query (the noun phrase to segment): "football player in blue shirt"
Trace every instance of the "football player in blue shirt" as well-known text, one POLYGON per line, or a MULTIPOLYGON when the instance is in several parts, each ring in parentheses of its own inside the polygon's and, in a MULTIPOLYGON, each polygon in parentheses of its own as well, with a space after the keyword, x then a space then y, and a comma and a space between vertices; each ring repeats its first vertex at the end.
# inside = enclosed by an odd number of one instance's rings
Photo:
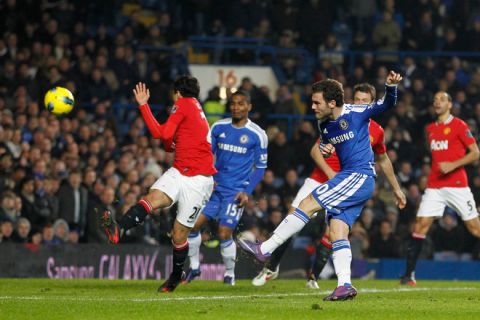
POLYGON ((267 241, 258 243, 241 238, 238 241, 242 249, 253 255, 256 259, 262 262, 266 261, 274 250, 303 228, 313 214, 322 208, 326 209, 333 251, 332 258, 338 280, 338 287, 328 296, 323 300, 334 301, 352 299, 357 295, 357 291, 351 284, 351 263, 352 257, 348 235, 353 224, 360 214, 365 203, 373 194, 375 182, 374 157, 370 143, 370 139, 368 130, 370 118, 394 106, 397 98, 397 86, 403 78, 392 70, 386 78, 386 93, 383 99, 369 105, 352 105, 344 103, 344 91, 341 83, 330 78, 313 84, 312 89, 312 107, 318 120, 321 140, 320 147, 322 154, 326 157, 336 151, 341 163, 341 171, 333 178, 322 184, 303 200, 293 213, 287 216, 267 241))
POLYGON ((241 217, 244 207, 248 201, 248 197, 262 178, 267 165, 267 153, 268 141, 266 132, 248 118, 248 114, 252 107, 249 94, 242 91, 237 91, 231 95, 230 106, 231 118, 220 120, 214 123, 211 128, 210 135, 213 152, 216 157, 215 166, 218 172, 214 177, 215 185, 214 190, 208 202, 199 217, 189 235, 189 249, 190 267, 185 282, 190 282, 201 274, 200 270, 199 253, 201 242, 201 236, 199 231, 203 224, 209 220, 218 220, 218 234, 220 241, 221 253, 225 267, 224 284, 235 285, 235 277, 234 273, 236 254, 236 245, 233 240, 232 235, 241 217))

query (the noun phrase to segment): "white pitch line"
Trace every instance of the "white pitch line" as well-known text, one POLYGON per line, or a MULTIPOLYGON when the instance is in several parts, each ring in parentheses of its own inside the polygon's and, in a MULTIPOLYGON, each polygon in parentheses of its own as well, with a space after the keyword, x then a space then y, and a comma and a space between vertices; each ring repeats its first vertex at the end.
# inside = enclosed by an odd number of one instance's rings
MULTIPOLYGON (((83 302, 95 301, 96 302, 151 302, 174 301, 214 300, 234 299, 269 298, 295 297, 302 296, 314 296, 330 294, 331 290, 327 291, 313 291, 309 293, 269 294, 232 295, 224 296, 195 296, 181 297, 149 298, 112 298, 98 297, 94 298, 88 297, 75 297, 53 296, 0 296, 0 301, 4 300, 15 301, 23 301, 27 300, 36 301, 42 301, 51 300, 60 301, 83 302)), ((373 288, 359 289, 359 293, 363 294, 374 293, 412 292, 433 291, 468 291, 479 290, 479 288, 471 287, 445 288, 438 287, 433 288, 405 288, 377 289, 373 288)))

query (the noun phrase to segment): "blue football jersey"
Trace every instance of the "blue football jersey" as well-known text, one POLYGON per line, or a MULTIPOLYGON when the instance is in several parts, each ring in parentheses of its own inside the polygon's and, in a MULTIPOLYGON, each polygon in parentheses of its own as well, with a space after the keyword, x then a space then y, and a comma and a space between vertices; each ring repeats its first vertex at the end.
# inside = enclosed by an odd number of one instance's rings
POLYGON ((249 119, 245 126, 240 128, 233 126, 231 118, 216 121, 211 128, 210 135, 213 153, 216 157, 215 166, 218 172, 213 176, 216 183, 215 189, 220 190, 224 189, 242 191, 248 186, 250 174, 256 168, 267 168, 267 153, 268 141, 267 136, 264 130, 250 120, 249 119))
POLYGON ((345 104, 341 115, 335 120, 325 120, 319 123, 320 136, 322 143, 331 143, 335 148, 341 164, 342 171, 349 170, 372 176, 376 175, 374 167, 374 155, 371 146, 369 132, 369 122, 370 118, 382 112, 396 104, 397 94, 397 86, 386 86, 386 94, 382 99, 369 105, 359 105, 345 104))

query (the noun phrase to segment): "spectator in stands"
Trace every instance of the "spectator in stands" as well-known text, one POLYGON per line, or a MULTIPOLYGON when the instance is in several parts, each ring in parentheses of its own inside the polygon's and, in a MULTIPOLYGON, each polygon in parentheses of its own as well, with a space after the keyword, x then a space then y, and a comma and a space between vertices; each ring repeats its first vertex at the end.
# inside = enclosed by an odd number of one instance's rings
POLYGON ((269 163, 269 168, 274 172, 276 176, 283 177, 289 168, 293 166, 295 158, 294 150, 288 145, 288 141, 285 132, 280 131, 277 135, 273 143, 269 145, 268 152, 268 157, 271 159, 282 159, 282 161, 275 161, 269 163))
POLYGON ((226 109, 225 104, 221 102, 220 93, 220 87, 216 86, 209 90, 207 98, 203 104, 203 108, 210 126, 215 122, 223 118, 223 114, 225 113, 226 109))
POLYGON ((16 226, 15 231, 13 235, 13 241, 17 243, 27 243, 29 240, 29 233, 31 229, 31 225, 28 219, 24 218, 19 218, 16 223, 16 226))
POLYGON ((337 39, 335 33, 329 33, 326 37, 325 41, 319 46, 319 51, 318 55, 320 60, 323 59, 327 59, 335 66, 342 66, 344 60, 342 51, 344 50, 341 43, 337 39))
POLYGON ((0 221, 9 220, 14 222, 18 219, 19 215, 19 211, 18 213, 15 206, 15 202, 16 196, 13 192, 9 191, 6 191, 1 194, 0 201, 0 221))
POLYGON ((391 223, 387 220, 383 220, 380 224, 378 231, 370 237, 370 245, 368 251, 368 256, 371 258, 394 258, 398 257, 398 246, 397 241, 394 236, 391 223))
POLYGON ((57 219, 53 225, 53 227, 54 239, 58 240, 59 243, 63 244, 69 241, 69 227, 67 223, 64 219, 57 219))
POLYGON ((431 239, 432 239, 435 251, 434 258, 436 260, 458 260, 462 249, 463 249, 465 241, 465 232, 458 224, 456 214, 451 209, 447 209, 441 220, 439 220, 437 225, 432 231, 431 239))
POLYGON ((12 221, 8 220, 0 220, 0 244, 3 243, 9 243, 13 242, 13 232, 14 230, 12 221))
POLYGON ((22 207, 21 216, 27 219, 33 221, 37 221, 37 214, 36 199, 34 191, 34 178, 31 176, 25 176, 20 183, 20 196, 22 200, 22 207))
MULTIPOLYGON (((382 19, 375 27, 372 34, 373 42, 377 50, 381 51, 394 52, 398 50, 402 37, 401 29, 397 22, 393 20, 392 13, 386 10, 383 14, 382 19)), ((398 57, 394 54, 383 54, 378 57, 378 61, 389 64, 397 62, 398 57)))
POLYGON ((80 172, 76 170, 70 172, 68 180, 63 183, 57 193, 57 195, 59 202, 58 217, 63 219, 70 224, 75 224, 79 226, 81 236, 84 235, 87 219, 88 193, 86 189, 81 185, 82 181, 82 177, 80 172))
POLYGON ((55 237, 54 229, 52 223, 48 223, 43 226, 42 231, 42 244, 46 246, 52 246, 61 244, 60 240, 56 238, 55 237))

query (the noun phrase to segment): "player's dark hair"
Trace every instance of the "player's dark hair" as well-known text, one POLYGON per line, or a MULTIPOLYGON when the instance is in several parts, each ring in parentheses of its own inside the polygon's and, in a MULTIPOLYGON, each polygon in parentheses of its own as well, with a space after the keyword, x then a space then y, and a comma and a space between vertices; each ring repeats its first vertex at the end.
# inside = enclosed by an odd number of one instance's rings
POLYGON ((200 91, 200 87, 197 79, 194 77, 186 75, 182 75, 177 78, 174 82, 173 87, 174 92, 175 92, 179 91, 183 98, 184 97, 189 97, 198 98, 199 96, 200 91))
POLYGON ((323 93, 324 100, 327 102, 334 100, 336 102, 336 106, 339 107, 343 106, 344 102, 344 92, 343 87, 341 83, 333 79, 326 79, 321 81, 317 82, 312 85, 312 93, 323 93))
POLYGON ((376 99, 376 91, 375 87, 368 83, 359 83, 361 84, 356 84, 354 87, 354 94, 358 91, 364 93, 370 94, 371 98, 372 101, 376 99))
POLYGON ((239 90, 231 94, 231 99, 236 96, 241 96, 245 97, 246 100, 250 105, 251 101, 251 97, 249 93, 243 90, 239 90))

